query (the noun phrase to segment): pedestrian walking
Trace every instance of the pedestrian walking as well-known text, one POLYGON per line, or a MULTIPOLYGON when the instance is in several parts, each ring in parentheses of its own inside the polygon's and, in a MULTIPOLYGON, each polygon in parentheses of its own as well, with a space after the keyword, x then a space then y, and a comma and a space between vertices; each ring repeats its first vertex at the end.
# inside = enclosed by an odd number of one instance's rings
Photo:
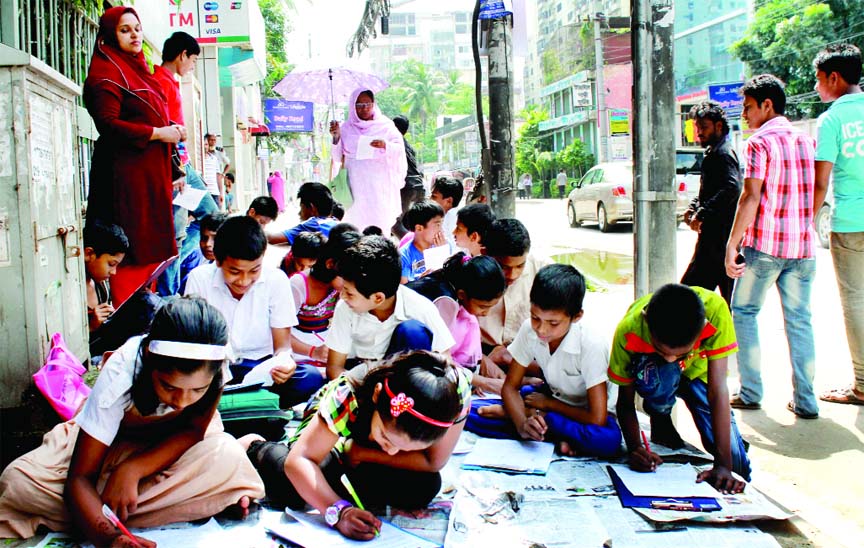
POLYGON ((566 187, 568 180, 567 176, 564 169, 561 169, 558 174, 556 178, 556 183, 558 190, 558 198, 563 200, 565 193, 566 187))
POLYGON ((523 178, 523 186, 527 200, 532 198, 532 184, 533 186, 532 176, 530 173, 526 173, 523 178))
POLYGON ((811 319, 810 296, 816 266, 813 250, 813 214, 815 141, 792 125, 784 115, 786 102, 784 84, 772 74, 755 76, 740 89, 744 99, 743 116, 749 127, 757 131, 747 141, 744 186, 727 246, 725 263, 728 276, 738 279, 732 299, 733 320, 740 347, 738 362, 741 386, 739 393, 731 399, 732 408, 758 409, 763 395, 757 317, 768 290, 775 285, 779 291, 793 372, 793 399, 786 407, 800 418, 818 418, 818 403, 812 388, 815 371, 815 347, 811 319))
POLYGON ((831 46, 819 53, 814 61, 817 82, 815 89, 823 102, 833 102, 829 110, 820 116, 815 164, 816 176, 816 195, 814 199, 814 211, 818 211, 823 203, 832 170, 834 176, 831 236, 831 251, 843 312, 849 349, 853 365, 854 385, 830 390, 820 395, 821 400, 834 403, 864 405, 864 220, 860 214, 864 205, 864 111, 864 95, 859 84, 862 72, 862 57, 859 48, 847 43, 831 46))
POLYGON ((691 261, 681 280, 682 284, 702 287, 712 291, 717 287, 730 307, 734 280, 727 275, 725 267, 726 244, 733 224, 737 201, 741 192, 741 175, 738 157, 729 139, 729 126, 725 111, 716 102, 706 101, 692 107, 690 117, 694 122, 697 140, 702 145, 707 147, 701 166, 700 190, 698 196, 694 198, 684 216, 684 220, 692 230, 699 234, 691 261))

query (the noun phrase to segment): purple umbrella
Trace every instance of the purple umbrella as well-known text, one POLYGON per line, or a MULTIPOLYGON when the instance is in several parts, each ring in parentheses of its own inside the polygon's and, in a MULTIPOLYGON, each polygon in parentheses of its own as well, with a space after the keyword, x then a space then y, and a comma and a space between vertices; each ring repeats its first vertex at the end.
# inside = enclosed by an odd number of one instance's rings
POLYGON ((304 101, 330 105, 331 109, 335 108, 335 103, 348 100, 355 89, 362 87, 376 93, 389 87, 389 83, 375 75, 341 67, 312 70, 292 71, 273 87, 274 91, 289 100, 304 101))

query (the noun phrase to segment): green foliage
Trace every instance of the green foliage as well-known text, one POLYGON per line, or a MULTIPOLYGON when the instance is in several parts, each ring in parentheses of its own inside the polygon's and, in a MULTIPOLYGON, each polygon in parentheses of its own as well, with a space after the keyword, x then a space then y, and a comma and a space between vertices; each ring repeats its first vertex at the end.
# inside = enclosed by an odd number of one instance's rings
POLYGON ((816 116, 825 109, 813 91, 815 79, 812 61, 819 50, 832 43, 849 42, 864 48, 864 11, 857 0, 827 0, 817 4, 811 0, 758 0, 756 4, 755 16, 744 37, 733 44, 730 49, 731 53, 746 63, 751 74, 772 73, 787 83, 786 92, 790 99, 786 115, 795 116, 816 116))
MULTIPOLYGON (((273 90, 273 86, 283 79, 292 68, 287 59, 285 40, 285 35, 290 29, 287 12, 293 6, 288 0, 258 0, 259 5, 265 25, 266 63, 267 76, 260 84, 262 98, 278 96, 273 90)), ((285 150, 290 142, 298 138, 300 134, 292 133, 276 133, 265 137, 269 149, 274 152, 281 152, 285 150)))
POLYGON ((558 169, 562 168, 566 171, 572 174, 578 174, 579 179, 589 169, 595 165, 596 161, 593 154, 591 154, 583 141, 576 139, 563 149, 558 152, 555 157, 555 161, 558 169))
POLYGON ((542 108, 532 105, 523 110, 518 116, 526 121, 520 129, 515 145, 515 163, 516 171, 519 176, 524 173, 530 173, 533 179, 539 180, 543 168, 552 162, 551 153, 547 151, 552 148, 549 138, 539 138, 539 123, 549 118, 548 112, 542 108), (549 154, 548 158, 542 154, 549 154))

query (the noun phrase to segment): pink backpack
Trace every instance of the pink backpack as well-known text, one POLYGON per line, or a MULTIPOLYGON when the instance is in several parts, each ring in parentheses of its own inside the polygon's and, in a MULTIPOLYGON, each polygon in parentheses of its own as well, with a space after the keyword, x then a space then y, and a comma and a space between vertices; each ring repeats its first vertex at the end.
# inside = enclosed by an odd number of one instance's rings
POLYGON ((89 394, 91 389, 84 383, 82 376, 87 370, 68 348, 60 333, 56 333, 51 337, 52 345, 45 363, 33 376, 36 386, 49 402, 57 413, 65 420, 71 419, 89 394))

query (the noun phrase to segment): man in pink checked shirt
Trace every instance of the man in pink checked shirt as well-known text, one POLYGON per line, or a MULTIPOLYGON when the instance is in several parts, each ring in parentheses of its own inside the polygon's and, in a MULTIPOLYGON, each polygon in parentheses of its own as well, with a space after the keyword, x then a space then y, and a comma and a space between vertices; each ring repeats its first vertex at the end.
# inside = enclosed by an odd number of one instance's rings
POLYGON ((812 230, 815 171, 815 140, 792 126, 784 115, 786 100, 783 83, 773 75, 764 74, 754 77, 740 89, 744 99, 742 116, 755 132, 748 140, 745 155, 745 178, 726 252, 725 267, 730 277, 739 279, 733 292, 732 305, 733 320, 739 344, 738 363, 741 384, 739 393, 731 399, 732 408, 759 409, 763 393, 760 369, 760 349, 757 318, 767 292, 775 284, 779 290, 793 373, 793 398, 787 405, 788 410, 805 419, 818 418, 818 405, 813 389, 815 369, 815 347, 811 320, 810 297, 816 267, 813 248, 814 234, 812 230))

